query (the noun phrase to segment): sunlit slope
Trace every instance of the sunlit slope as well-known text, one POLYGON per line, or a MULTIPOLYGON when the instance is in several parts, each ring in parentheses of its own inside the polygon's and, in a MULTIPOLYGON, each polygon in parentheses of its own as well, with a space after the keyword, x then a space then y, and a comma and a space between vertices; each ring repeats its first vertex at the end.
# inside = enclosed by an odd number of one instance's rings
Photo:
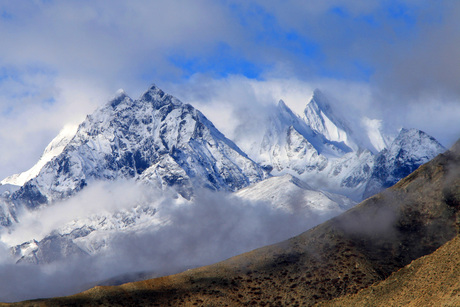
POLYGON ((433 253, 415 260, 411 263, 398 271, 385 280, 379 283, 361 291, 358 294, 344 297, 325 304, 320 306, 415 306, 460 306, 460 237, 457 237, 445 244, 433 253))

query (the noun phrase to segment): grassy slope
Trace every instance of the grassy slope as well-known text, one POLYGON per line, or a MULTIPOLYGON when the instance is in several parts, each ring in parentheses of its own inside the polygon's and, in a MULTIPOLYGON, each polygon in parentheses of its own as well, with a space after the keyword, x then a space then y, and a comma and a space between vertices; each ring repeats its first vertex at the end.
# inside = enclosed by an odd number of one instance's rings
POLYGON ((393 274, 385 280, 368 288, 361 290, 358 294, 344 297, 320 305, 323 306, 412 306, 416 307, 423 306, 460 306, 460 238, 458 236, 451 241, 447 243, 433 253, 420 258, 393 274))

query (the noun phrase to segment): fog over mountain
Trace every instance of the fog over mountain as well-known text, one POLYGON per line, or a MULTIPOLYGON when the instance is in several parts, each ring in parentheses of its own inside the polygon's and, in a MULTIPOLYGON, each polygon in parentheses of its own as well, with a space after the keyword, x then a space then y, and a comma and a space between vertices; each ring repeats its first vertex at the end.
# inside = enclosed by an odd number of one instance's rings
POLYGON ((9 235, 2 234, 2 239, 10 243, 22 243, 24 239, 34 237, 45 244, 51 241, 55 250, 46 250, 39 256, 44 263, 37 265, 26 261, 16 264, 9 247, 2 245, 2 260, 0 271, 5 278, 0 285, 0 293, 1 301, 15 301, 35 298, 65 295, 75 293, 106 279, 128 273, 146 272, 150 277, 176 273, 189 268, 216 262, 249 250, 268 244, 274 243, 299 233, 305 229, 314 226, 332 215, 307 215, 300 208, 291 212, 287 212, 281 209, 272 209, 262 202, 246 201, 221 193, 217 194, 204 191, 197 196, 193 203, 178 204, 169 198, 162 198, 151 191, 141 191, 137 185, 126 183, 90 188, 72 201, 45 209, 36 217, 27 219, 9 235), (60 236, 58 232, 50 235, 47 231, 62 225, 72 227, 72 221, 79 218, 90 227, 97 224, 106 217, 111 217, 113 212, 122 212, 123 207, 128 208, 141 199, 145 201, 146 197, 152 197, 150 205, 158 210, 158 215, 154 215, 152 220, 147 220, 145 215, 135 228, 123 227, 121 222, 94 233, 92 239, 95 244, 105 240, 107 247, 98 253, 90 256, 85 252, 66 255, 65 250, 70 251, 69 240, 60 236), (48 236, 49 240, 42 240, 48 236))

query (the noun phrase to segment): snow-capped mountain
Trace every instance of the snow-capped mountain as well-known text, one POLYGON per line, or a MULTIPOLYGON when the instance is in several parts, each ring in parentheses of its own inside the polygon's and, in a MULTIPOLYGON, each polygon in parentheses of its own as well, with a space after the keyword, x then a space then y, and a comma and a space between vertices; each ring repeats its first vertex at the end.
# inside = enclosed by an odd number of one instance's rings
MULTIPOLYGON (((71 200, 99 182, 113 182, 129 180, 155 191, 163 191, 161 196, 135 201, 116 209, 88 212, 52 226, 47 232, 12 244, 14 255, 19 262, 47 263, 63 259, 71 255, 93 255, 105 250, 117 233, 151 231, 168 223, 168 215, 162 213, 161 198, 172 190, 174 195, 168 195, 166 207, 176 203, 193 205, 194 190, 203 188, 215 191, 236 192, 233 196, 246 202, 264 203, 276 210, 317 217, 318 223, 346 210, 362 199, 396 182, 445 149, 435 139, 418 130, 402 130, 394 141, 380 130, 380 121, 369 120, 368 140, 358 140, 346 120, 336 115, 323 93, 316 91, 301 115, 297 115, 281 100, 265 122, 260 122, 261 138, 253 140, 250 157, 221 133, 201 112, 153 86, 137 100, 133 100, 123 92, 119 92, 115 98, 91 114, 78 127, 64 129, 47 147, 39 162, 27 172, 11 176, 2 181, 0 203, 0 223, 14 232, 14 224, 20 224, 24 211, 34 218, 34 210, 58 206, 71 200), (374 154, 378 148, 383 148, 378 154, 374 154), (368 148, 361 144, 371 144, 368 148)), ((93 205, 91 200, 90 206, 100 206, 99 200, 93 205)))
POLYGON ((444 147, 432 137, 422 131, 415 129, 404 129, 404 127, 394 141, 390 144, 388 148, 383 149, 375 158, 375 164, 371 176, 364 192, 364 197, 366 198, 371 196, 383 189, 393 185, 402 178, 413 172, 421 165, 429 161, 438 154, 445 151, 444 147))
POLYGON ((259 125, 265 129, 262 139, 258 141, 259 151, 251 150, 255 154, 251 157, 267 169, 275 176, 290 174, 299 178, 314 188, 344 195, 358 201, 378 192, 406 176, 423 163, 428 161, 446 149, 433 138, 428 136, 424 132, 413 129, 410 134, 404 129, 395 140, 382 132, 380 120, 363 119, 366 132, 361 134, 367 139, 358 139, 345 120, 334 114, 333 110, 324 94, 316 90, 301 116, 297 115, 281 100, 277 106, 264 124, 259 125), (420 140, 421 135, 427 136, 420 140))
POLYGON ((308 127, 318 134, 323 136, 327 140, 335 143, 339 146, 346 152, 351 151, 351 149, 357 149, 357 144, 353 141, 351 129, 347 125, 342 119, 335 115, 325 95, 320 90, 316 89, 313 94, 304 111, 303 118, 308 127))
POLYGON ((62 152, 67 145, 74 136, 77 130, 78 125, 66 125, 60 132, 50 143, 46 148, 44 152, 37 163, 30 169, 26 171, 19 174, 15 174, 8 177, 1 181, 0 184, 4 185, 8 184, 17 186, 21 186, 25 184, 25 183, 38 175, 43 166, 50 161, 56 156, 62 153, 62 152))
POLYGON ((33 239, 13 247, 12 252, 13 256, 18 263, 24 262, 38 264, 45 264, 63 260, 68 257, 97 255, 104 252, 109 248, 112 241, 121 233, 141 233, 147 231, 152 232, 168 222, 167 218, 157 214, 158 207, 159 203, 152 203, 150 204, 134 205, 130 208, 122 209, 111 212, 101 212, 97 214, 89 214, 85 217, 81 218, 77 218, 61 225, 47 234, 42 238, 33 239))
POLYGON ((124 178, 136 178, 141 181, 151 183, 159 187, 175 187, 182 196, 189 198, 194 187, 207 187, 214 190, 223 190, 234 191, 265 178, 265 172, 233 143, 220 133, 204 115, 190 105, 184 104, 172 96, 166 94, 155 86, 153 86, 137 100, 133 100, 122 92, 113 100, 86 118, 73 136, 66 138, 61 153, 55 156, 43 166, 35 177, 28 181, 11 197, 15 203, 24 203, 29 207, 35 207, 41 204, 69 197, 93 181, 100 180, 112 180, 124 178))
POLYGON ((314 189, 305 182, 291 175, 287 175, 272 177, 240 190, 235 193, 235 196, 252 201, 260 201, 269 203, 272 207, 282 209, 292 213, 309 215, 312 214, 318 216, 318 224, 325 219, 339 214, 354 206, 356 203, 350 199, 341 195, 326 192, 314 189))

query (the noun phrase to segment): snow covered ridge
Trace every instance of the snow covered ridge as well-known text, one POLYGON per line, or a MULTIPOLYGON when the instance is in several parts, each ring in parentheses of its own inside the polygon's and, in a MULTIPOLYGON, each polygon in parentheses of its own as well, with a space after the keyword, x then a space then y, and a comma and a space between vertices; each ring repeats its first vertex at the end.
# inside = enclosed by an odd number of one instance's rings
MULTIPOLYGON (((396 138, 384 134, 381 129, 382 121, 363 118, 364 127, 367 131, 358 134, 348 126, 347 121, 334 113, 325 95, 316 90, 302 115, 295 114, 282 100, 263 123, 259 125, 264 131, 258 139, 240 143, 251 145, 242 148, 251 153, 251 157, 266 168, 275 176, 290 174, 306 182, 314 188, 344 195, 358 202, 394 184, 417 168, 445 150, 441 144, 425 133, 416 129, 402 129, 396 138)), ((234 140, 239 144, 239 140, 234 140)))
POLYGON ((281 100, 266 122, 260 123, 263 138, 251 140, 250 145, 245 147, 241 140, 234 140, 244 151, 223 135, 202 113, 152 85, 139 99, 133 100, 120 90, 113 99, 90 115, 77 127, 66 127, 48 146, 38 163, 28 171, 8 177, 1 182, 6 191, 0 209, 0 224, 6 227, 16 220, 17 211, 23 207, 31 208, 70 197, 92 182, 103 180, 133 179, 164 189, 172 186, 185 198, 191 198, 195 187, 204 187, 214 190, 235 191, 269 177, 268 171, 275 176, 290 174, 306 182, 315 189, 341 194, 359 201, 395 183, 419 166, 445 150, 435 139, 418 130, 402 130, 397 138, 392 138, 383 134, 380 128, 382 121, 363 119, 368 125, 367 140, 359 139, 347 124, 347 120, 336 115, 324 94, 316 90, 301 116, 297 115, 281 100), (375 149, 383 149, 374 156, 375 149))
POLYGON ((60 132, 51 142, 46 148, 44 152, 37 163, 33 167, 27 171, 17 174, 12 175, 6 178, 0 182, 2 185, 9 184, 19 186, 21 186, 31 179, 37 176, 44 165, 50 161, 64 150, 65 147, 70 141, 77 131, 78 125, 66 125, 60 132))
POLYGON ((263 179, 267 176, 258 164, 249 159, 233 142, 224 137, 201 112, 169 95, 168 95, 154 85, 137 100, 133 100, 123 93, 87 117, 61 151, 43 166, 35 177, 25 183, 19 190, 12 194, 11 199, 16 203, 22 203, 31 208, 71 196, 93 181, 100 180, 114 180, 124 178, 132 178, 161 187, 174 186, 183 197, 190 198, 194 187, 207 187, 213 190, 223 190, 234 191, 263 179))
POLYGON ((421 165, 427 162, 446 149, 432 137, 422 131, 414 129, 407 130, 403 128, 397 137, 388 147, 383 149, 375 158, 375 165, 363 196, 369 197, 380 191, 384 188, 388 188, 404 177, 416 170, 421 165))

